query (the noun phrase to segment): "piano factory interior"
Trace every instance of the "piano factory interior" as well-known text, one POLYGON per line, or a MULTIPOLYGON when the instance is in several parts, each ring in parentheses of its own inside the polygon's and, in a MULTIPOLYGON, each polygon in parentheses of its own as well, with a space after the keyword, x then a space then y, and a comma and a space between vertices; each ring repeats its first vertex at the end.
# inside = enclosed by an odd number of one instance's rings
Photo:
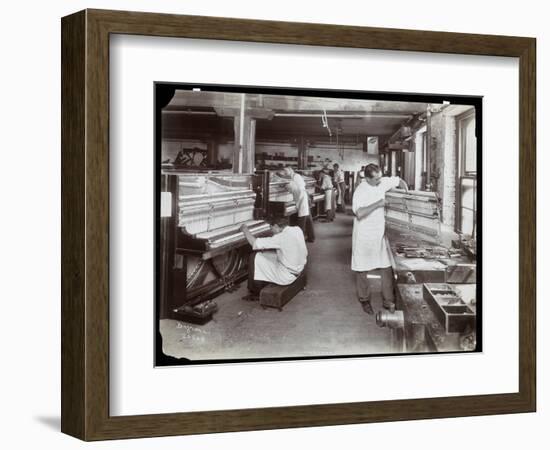
POLYGON ((481 100, 477 98, 454 98, 342 93, 201 87, 156 84, 157 222, 157 325, 159 341, 155 364, 162 365, 167 357, 183 363, 196 363, 474 351, 481 350, 481 291, 477 279, 478 259, 477 242, 481 213, 477 171, 481 158, 481 100), (368 272, 371 314, 358 299, 357 274, 351 269, 355 222, 354 195, 371 176, 372 167, 378 167, 380 176, 403 181, 386 192, 382 210, 385 223, 383 245, 391 264, 394 305, 388 308, 383 297, 383 278, 377 269, 368 272), (273 223, 296 228, 305 213, 291 187, 296 173, 303 180, 308 214, 312 221, 314 234, 306 233, 307 261, 296 282, 283 286, 268 283, 256 297, 247 295, 254 250, 243 230, 243 224, 255 240, 273 236, 273 223))

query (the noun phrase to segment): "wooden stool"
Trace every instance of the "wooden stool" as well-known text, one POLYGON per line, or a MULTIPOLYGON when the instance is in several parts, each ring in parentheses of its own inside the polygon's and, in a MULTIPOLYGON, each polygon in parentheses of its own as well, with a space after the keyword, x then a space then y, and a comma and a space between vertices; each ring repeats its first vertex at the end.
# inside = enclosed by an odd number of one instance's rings
POLYGON ((270 307, 276 308, 280 311, 282 311, 282 307, 298 294, 302 290, 306 288, 307 279, 305 267, 301 274, 297 277, 295 281, 289 285, 283 286, 282 285, 270 284, 265 287, 261 290, 259 300, 260 304, 263 308, 270 307))

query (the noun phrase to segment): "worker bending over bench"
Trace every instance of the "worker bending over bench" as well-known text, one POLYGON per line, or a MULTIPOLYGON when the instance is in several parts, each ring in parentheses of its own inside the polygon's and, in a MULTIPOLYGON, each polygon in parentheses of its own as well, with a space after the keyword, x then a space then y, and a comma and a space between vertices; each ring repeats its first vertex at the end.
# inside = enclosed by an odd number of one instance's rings
MULTIPOLYGON (((262 289, 270 283, 280 286, 291 286, 295 282, 305 282, 305 277, 301 276, 306 264, 308 254, 303 232, 298 226, 289 226, 284 218, 275 222, 271 227, 273 233, 272 237, 257 238, 252 235, 244 223, 240 228, 254 251, 251 255, 249 265, 248 295, 242 298, 249 300, 259 300, 262 289)), ((283 305, 266 305, 279 307, 283 305)), ((290 296, 283 304, 292 298, 290 296)), ((280 294, 284 294, 283 289, 280 294)))

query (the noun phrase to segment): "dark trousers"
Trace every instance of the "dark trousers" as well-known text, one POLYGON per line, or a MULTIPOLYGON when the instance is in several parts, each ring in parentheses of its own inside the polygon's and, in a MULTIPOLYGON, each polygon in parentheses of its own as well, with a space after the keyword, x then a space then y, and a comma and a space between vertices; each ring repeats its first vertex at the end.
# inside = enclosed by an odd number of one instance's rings
POLYGON ((337 189, 338 189, 337 210, 343 212, 345 212, 345 183, 338 183, 337 189))
POLYGON ((309 242, 314 242, 315 238, 313 222, 311 215, 306 215, 308 216, 298 217, 297 223, 300 228, 304 234, 305 239, 309 242))
POLYGON ((381 276, 381 283, 383 303, 384 306, 388 307, 395 303, 394 290, 394 285, 393 272, 391 267, 386 267, 388 268, 376 269, 372 271, 357 272, 356 277, 356 285, 358 298, 360 302, 370 302, 372 291, 368 274, 378 271, 381 276))
POLYGON ((255 259, 257 252, 252 251, 249 257, 248 270, 248 290, 252 295, 259 296, 260 292, 268 283, 264 281, 254 279, 255 273, 255 259))

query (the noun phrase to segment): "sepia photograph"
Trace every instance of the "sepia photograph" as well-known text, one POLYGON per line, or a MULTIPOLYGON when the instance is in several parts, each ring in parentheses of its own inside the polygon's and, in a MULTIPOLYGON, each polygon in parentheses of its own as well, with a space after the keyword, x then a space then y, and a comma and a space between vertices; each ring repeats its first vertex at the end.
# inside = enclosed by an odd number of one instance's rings
POLYGON ((211 85, 158 82, 154 84, 155 170, 155 194, 156 366, 451 353, 482 351, 481 227, 482 97, 211 85))

